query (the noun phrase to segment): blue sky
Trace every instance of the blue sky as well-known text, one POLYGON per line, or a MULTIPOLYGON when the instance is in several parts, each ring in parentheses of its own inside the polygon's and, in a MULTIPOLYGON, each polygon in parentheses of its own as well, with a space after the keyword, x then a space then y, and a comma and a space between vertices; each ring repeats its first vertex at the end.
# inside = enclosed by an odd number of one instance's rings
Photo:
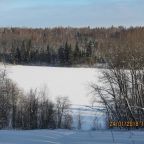
POLYGON ((142 26, 144 23, 144 0, 0 0, 0 26, 3 27, 7 26, 20 27, 50 27, 63 26, 82 27, 86 26, 95 27, 109 27, 113 25, 116 26, 122 25, 127 27, 132 26, 142 26))

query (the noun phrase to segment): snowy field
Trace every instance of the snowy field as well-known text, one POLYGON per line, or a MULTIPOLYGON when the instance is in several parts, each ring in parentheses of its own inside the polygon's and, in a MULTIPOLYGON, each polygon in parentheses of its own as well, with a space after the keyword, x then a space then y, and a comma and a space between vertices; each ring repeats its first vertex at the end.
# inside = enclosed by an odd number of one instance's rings
POLYGON ((6 66, 6 67, 9 79, 10 78, 17 83, 19 87, 20 87, 26 91, 30 90, 31 88, 34 89, 39 88, 37 89, 42 89, 46 86, 48 90, 48 94, 50 98, 54 99, 58 96, 68 96, 72 103, 72 104, 79 105, 89 105, 91 101, 90 93, 91 91, 89 85, 89 83, 93 82, 97 82, 98 84, 98 79, 101 73, 101 69, 87 68, 57 68, 53 67, 35 66, 6 66))
POLYGON ((78 131, 58 130, 44 130, 16 131, 11 131, 3 130, 1 131, 0 132, 0 144, 144 144, 144 132, 134 131, 136 132, 132 131, 128 132, 129 131, 113 131, 113 133, 111 133, 111 131, 78 131))

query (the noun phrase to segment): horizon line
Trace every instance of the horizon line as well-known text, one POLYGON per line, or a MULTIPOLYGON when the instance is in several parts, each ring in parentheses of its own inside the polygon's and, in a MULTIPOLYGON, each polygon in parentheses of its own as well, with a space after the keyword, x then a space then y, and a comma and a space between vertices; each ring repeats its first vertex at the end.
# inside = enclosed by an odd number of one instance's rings
POLYGON ((65 28, 80 29, 87 28, 91 29, 102 28, 110 29, 111 28, 122 28, 126 29, 133 28, 139 28, 144 27, 144 25, 133 25, 129 26, 119 25, 112 25, 110 26, 94 26, 96 27, 92 26, 55 26, 51 27, 53 26, 43 27, 39 27, 25 26, 0 26, 0 30, 2 28, 9 28, 7 29, 11 28, 26 29, 50 29, 61 28, 65 28))

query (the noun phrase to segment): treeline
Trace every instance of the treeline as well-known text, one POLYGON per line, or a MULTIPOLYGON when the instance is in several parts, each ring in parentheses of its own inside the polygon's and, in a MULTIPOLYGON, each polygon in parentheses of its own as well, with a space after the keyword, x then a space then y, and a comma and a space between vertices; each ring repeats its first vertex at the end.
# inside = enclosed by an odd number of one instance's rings
POLYGON ((74 48, 67 42, 63 45, 65 46, 60 46, 56 51, 48 45, 47 46, 46 50, 39 51, 38 49, 34 50, 31 49, 32 45, 31 40, 28 41, 23 41, 21 47, 13 48, 11 53, 9 54, 3 54, 2 56, 6 62, 9 62, 15 64, 43 64, 55 66, 70 66, 78 64, 86 64, 91 65, 95 63, 96 61, 96 59, 92 52, 92 45, 93 45, 91 41, 89 42, 86 50, 81 50, 78 43, 77 42, 74 48))
POLYGON ((32 90, 31 89, 29 93, 25 94, 14 84, 11 80, 7 79, 5 71, 1 71, 0 74, 0 129, 10 128, 15 129, 53 129, 60 128, 71 129, 73 120, 70 109, 70 102, 68 98, 66 97, 57 97, 55 103, 50 100, 47 95, 45 90, 43 90, 39 92, 32 90))
POLYGON ((121 67, 128 67, 128 63, 134 60, 132 59, 138 58, 140 63, 144 62, 143 52, 144 46, 144 27, 135 27, 125 28, 121 26, 116 28, 112 26, 111 28, 94 28, 92 29, 88 27, 86 28, 70 28, 72 27, 64 28, 60 27, 56 28, 35 29, 21 28, 0 28, 0 55, 1 61, 3 61, 15 64, 42 64, 58 66, 69 66, 76 65, 80 64, 93 65, 97 63, 105 63, 109 64, 114 62, 116 66, 121 67), (113 57, 113 59, 110 58, 113 57))

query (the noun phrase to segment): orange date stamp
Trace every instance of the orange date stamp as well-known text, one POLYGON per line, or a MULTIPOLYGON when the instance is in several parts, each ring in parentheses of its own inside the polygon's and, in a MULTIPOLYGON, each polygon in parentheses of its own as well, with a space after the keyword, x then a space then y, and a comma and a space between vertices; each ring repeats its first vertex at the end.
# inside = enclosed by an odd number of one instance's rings
POLYGON ((131 121, 110 121, 109 123, 109 127, 144 127, 144 121, 135 121, 137 122, 131 121))

